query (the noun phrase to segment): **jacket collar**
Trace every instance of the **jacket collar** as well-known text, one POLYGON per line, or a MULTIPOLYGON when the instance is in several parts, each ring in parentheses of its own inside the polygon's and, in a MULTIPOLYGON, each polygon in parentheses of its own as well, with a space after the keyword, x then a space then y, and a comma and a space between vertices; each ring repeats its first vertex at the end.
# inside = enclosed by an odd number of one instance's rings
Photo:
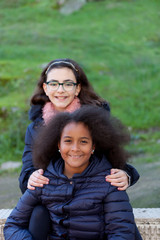
MULTIPOLYGON (((111 165, 108 161, 104 155, 101 159, 95 156, 96 155, 91 155, 93 156, 90 159, 90 163, 88 167, 80 174, 74 174, 73 178, 88 177, 93 177, 98 174, 105 171, 105 172, 113 167, 111 165)), ((49 172, 56 177, 61 178, 68 178, 63 174, 64 162, 62 158, 59 158, 53 165, 52 160, 50 163, 47 168, 48 173, 49 172)))
MULTIPOLYGON (((42 119, 42 110, 44 106, 45 105, 38 104, 40 105, 32 105, 29 111, 29 120, 34 121, 37 119, 42 119)), ((102 105, 103 108, 110 112, 110 108, 108 103, 107 102, 103 102, 102 105)))

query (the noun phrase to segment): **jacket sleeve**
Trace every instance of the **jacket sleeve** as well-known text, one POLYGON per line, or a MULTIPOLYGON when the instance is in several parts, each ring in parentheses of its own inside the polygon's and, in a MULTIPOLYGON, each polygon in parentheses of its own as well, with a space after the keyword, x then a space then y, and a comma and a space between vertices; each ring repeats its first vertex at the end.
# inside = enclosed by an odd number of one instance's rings
MULTIPOLYGON (((136 169, 132 166, 128 164, 126 164, 125 167, 124 172, 125 170, 128 175, 129 175, 130 179, 130 183, 129 186, 131 186, 135 184, 138 180, 140 176, 136 169)), ((102 105, 103 108, 110 113, 111 111, 110 106, 107 102, 103 102, 102 105)))
POLYGON ((25 137, 25 145, 23 154, 22 159, 22 169, 19 178, 19 185, 22 192, 23 194, 27 188, 27 185, 29 177, 35 170, 34 165, 33 167, 32 156, 32 152, 33 138, 33 134, 31 134, 31 129, 33 129, 33 123, 28 126, 25 137))
POLYGON ((130 164, 126 164, 125 167, 124 172, 125 170, 128 175, 129 175, 130 179, 130 183, 129 186, 131 186, 135 184, 138 180, 140 176, 136 169, 131 165, 130 164))
POLYGON ((104 239, 111 240, 134 240, 135 238, 135 225, 133 213, 131 205, 130 205, 128 196, 126 192, 124 191, 118 191, 115 187, 111 186, 110 185, 108 194, 106 197, 104 201, 104 205, 105 223, 105 230, 106 238, 104 239))
POLYGON ((33 209, 37 204, 39 200, 38 194, 36 194, 36 191, 33 191, 27 190, 24 194, 20 199, 16 207, 14 208, 9 217, 8 217, 4 227, 4 234, 5 240, 20 240, 24 239, 29 240, 33 240, 33 239, 29 231, 28 230, 28 225, 31 214, 33 209))

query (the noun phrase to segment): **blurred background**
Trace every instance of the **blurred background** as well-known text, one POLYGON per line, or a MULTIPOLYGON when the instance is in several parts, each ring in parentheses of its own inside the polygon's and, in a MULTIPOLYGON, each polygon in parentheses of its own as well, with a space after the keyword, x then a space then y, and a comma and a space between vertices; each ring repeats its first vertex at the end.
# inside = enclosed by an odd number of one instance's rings
POLYGON ((21 167, 16 164, 21 162, 24 145, 24 139, 26 128, 29 123, 28 117, 29 103, 30 98, 33 93, 43 67, 50 61, 57 58, 72 58, 80 64, 86 73, 96 92, 110 103, 112 114, 120 119, 123 123, 127 125, 131 134, 131 142, 128 149, 132 156, 130 162, 139 172, 141 176, 140 181, 127 191, 133 207, 160 207, 160 190, 159 186, 160 180, 160 26, 160 1, 154 0, 92 0, 88 1, 66 0, 0 0, 0 7, 0 167, 0 208, 13 208, 21 195, 18 184, 18 178, 21 167), (12 168, 15 162, 16 168, 12 168))

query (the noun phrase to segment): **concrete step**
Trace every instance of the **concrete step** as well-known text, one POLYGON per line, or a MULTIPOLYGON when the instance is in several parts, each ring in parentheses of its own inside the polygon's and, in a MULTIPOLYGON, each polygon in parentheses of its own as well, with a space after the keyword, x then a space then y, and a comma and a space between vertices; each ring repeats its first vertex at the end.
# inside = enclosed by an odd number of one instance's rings
MULTIPOLYGON (((143 240, 160 240, 160 208, 134 208, 133 210, 135 218, 136 223, 140 232, 142 236, 143 240)), ((13 209, 0 209, 0 240, 4 240, 3 233, 3 229, 5 222, 7 218, 10 214, 12 210, 13 209)))

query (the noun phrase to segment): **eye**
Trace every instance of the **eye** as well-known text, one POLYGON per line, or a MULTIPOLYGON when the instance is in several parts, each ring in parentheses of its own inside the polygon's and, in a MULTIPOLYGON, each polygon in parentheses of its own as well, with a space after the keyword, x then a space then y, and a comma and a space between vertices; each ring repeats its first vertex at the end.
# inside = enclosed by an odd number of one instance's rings
POLYGON ((85 140, 82 140, 81 143, 83 144, 87 144, 89 142, 85 140))
POLYGON ((68 86, 73 86, 74 84, 72 82, 68 82, 64 84, 65 86, 70 87, 68 86))
POLYGON ((51 82, 50 84, 49 82, 49 85, 54 87, 58 85, 59 84, 55 82, 51 82))
POLYGON ((65 143, 70 143, 72 141, 69 139, 64 140, 65 143))

